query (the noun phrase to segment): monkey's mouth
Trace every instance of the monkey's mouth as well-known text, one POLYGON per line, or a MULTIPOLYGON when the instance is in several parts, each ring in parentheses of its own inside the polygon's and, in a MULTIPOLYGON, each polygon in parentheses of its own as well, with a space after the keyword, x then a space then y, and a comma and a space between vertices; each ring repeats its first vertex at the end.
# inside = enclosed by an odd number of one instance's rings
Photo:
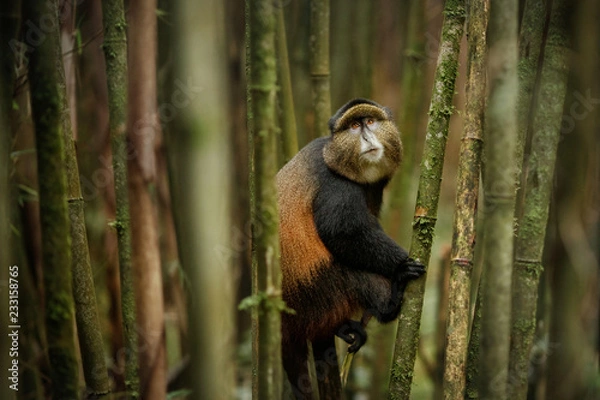
POLYGON ((379 161, 383 154, 383 149, 376 147, 371 147, 361 152, 361 157, 369 161, 374 162, 379 161))

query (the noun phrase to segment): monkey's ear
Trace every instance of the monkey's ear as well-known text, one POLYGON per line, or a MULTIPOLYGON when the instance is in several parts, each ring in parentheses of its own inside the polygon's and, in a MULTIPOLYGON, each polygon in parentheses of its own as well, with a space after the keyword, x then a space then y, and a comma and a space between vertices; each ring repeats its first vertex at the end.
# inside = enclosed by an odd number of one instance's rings
POLYGON ((391 110, 388 107, 384 106, 382 107, 389 120, 393 120, 393 114, 391 110))
POLYGON ((335 123, 337 119, 337 114, 336 114, 329 119, 328 123, 328 127, 331 135, 333 135, 335 127, 335 123))

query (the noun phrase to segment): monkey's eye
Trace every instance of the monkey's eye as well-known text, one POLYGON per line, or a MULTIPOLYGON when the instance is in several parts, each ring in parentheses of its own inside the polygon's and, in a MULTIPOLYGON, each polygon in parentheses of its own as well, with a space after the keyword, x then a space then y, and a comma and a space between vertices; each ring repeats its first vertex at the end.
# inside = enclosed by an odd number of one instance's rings
POLYGON ((360 123, 357 121, 353 121, 350 126, 351 129, 355 130, 359 128, 360 128, 360 123))
POLYGON ((376 121, 372 118, 367 118, 366 120, 366 124, 369 125, 373 125, 375 122, 376 121))

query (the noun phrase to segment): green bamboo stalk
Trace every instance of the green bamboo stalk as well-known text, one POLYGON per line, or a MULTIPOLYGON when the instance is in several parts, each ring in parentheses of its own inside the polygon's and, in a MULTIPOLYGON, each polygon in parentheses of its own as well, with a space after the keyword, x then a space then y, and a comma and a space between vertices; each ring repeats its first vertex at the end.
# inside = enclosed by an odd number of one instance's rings
POLYGON ((391 191, 390 200, 387 207, 384 205, 387 216, 384 220, 388 222, 388 226, 397 241, 401 243, 408 240, 406 233, 405 225, 400 223, 410 212, 410 191, 406 189, 412 186, 415 167, 415 147, 420 131, 420 119, 414 116, 421 116, 424 106, 424 92, 425 74, 422 69, 426 58, 423 32, 425 28, 425 2, 418 0, 409 0, 408 4, 409 10, 406 46, 403 54, 402 73, 402 103, 398 118, 398 122, 403 144, 402 166, 391 182, 391 191))
POLYGON ((531 151, 527 166, 528 176, 525 188, 524 214, 519 223, 516 242, 515 261, 512 283, 512 309, 511 340, 508 389, 510 398, 523 399, 527 398, 529 362, 536 327, 536 314, 539 279, 543 269, 542 258, 557 149, 560 135, 564 98, 566 94, 569 69, 569 59, 570 39, 568 29, 567 0, 553 0, 552 11, 545 47, 538 100, 535 110, 531 151))
POLYGON ((515 173, 518 180, 515 214, 515 220, 519 219, 522 212, 522 207, 526 174, 521 174, 522 163, 528 136, 528 132, 532 119, 532 108, 535 101, 534 97, 539 61, 541 53, 544 30, 546 22, 546 2, 531 0, 526 0, 524 7, 519 36, 519 51, 518 74, 519 84, 517 116, 518 120, 518 138, 516 150, 517 167, 515 173))
POLYGON ((171 169, 173 208, 176 224, 179 254, 190 285, 189 323, 190 351, 190 365, 185 374, 186 387, 192 389, 191 399, 232 399, 236 390, 234 356, 235 315, 234 311, 235 291, 233 263, 230 254, 236 247, 231 240, 232 174, 234 164, 231 152, 233 147, 227 133, 230 129, 231 114, 227 76, 227 55, 222 50, 225 45, 227 15, 225 2, 217 0, 199 2, 176 2, 173 7, 174 86, 168 96, 180 112, 167 131, 167 147, 171 169), (213 171, 200 176, 193 171, 213 171), (211 36, 214 40, 197 40, 211 36), (199 57, 199 53, 211 56, 199 57))
POLYGON ((473 1, 469 3, 467 31, 469 53, 467 78, 465 122, 459 160, 454 220, 450 284, 449 293, 448 322, 446 334, 446 349, 444 369, 444 399, 458 399, 464 397, 466 377, 466 360, 469 334, 471 279, 474 253, 481 157, 481 151, 483 143, 483 118, 485 102, 485 44, 488 12, 486 2, 473 1))
POLYGON ((506 385, 507 379, 510 324, 510 295, 513 247, 513 225, 516 179, 515 155, 517 136, 517 28, 518 3, 514 0, 499 0, 491 3, 488 33, 488 81, 490 85, 485 124, 486 137, 485 146, 486 163, 484 181, 485 207, 485 220, 483 244, 484 258, 484 276, 482 290, 482 309, 479 380, 481 397, 487 399, 506 399, 506 385))
POLYGON ((253 360, 253 367, 257 372, 256 388, 259 399, 269 399, 280 398, 282 391, 281 336, 281 274, 279 262, 279 250, 277 196, 275 177, 277 171, 276 112, 275 103, 277 87, 276 55, 275 48, 276 14, 271 0, 248 0, 249 21, 249 76, 248 81, 250 86, 248 111, 251 115, 250 124, 250 149, 251 155, 250 182, 252 230, 252 265, 254 272, 253 296, 259 300, 257 318, 253 331, 257 348, 257 356, 253 360), (260 227, 261 235, 256 231, 260 227))
POLYGON ((281 117, 281 137, 283 144, 283 164, 290 160, 298 151, 298 145, 296 121, 289 62, 288 55, 286 34, 284 12, 284 7, 276 6, 277 30, 277 36, 276 40, 277 44, 278 66, 279 80, 281 88, 280 95, 282 112, 281 117))
POLYGON ((479 372, 480 356, 481 330, 481 313, 482 303, 481 305, 482 296, 480 295, 482 283, 480 279, 477 295, 475 297, 475 303, 474 312, 467 352, 466 371, 464 397, 465 399, 474 400, 479 399, 479 390, 478 386, 479 382, 478 377, 479 372))
POLYGON ((73 294, 75 302, 75 314, 83 369, 88 394, 98 397, 102 397, 110 392, 110 387, 98 314, 94 282, 91 267, 84 213, 84 202, 81 191, 74 136, 71 123, 72 119, 68 102, 65 74, 61 57, 57 65, 58 71, 58 87, 60 99, 60 107, 62 111, 62 126, 65 143, 65 157, 67 180, 68 211, 71 223, 71 240, 72 262, 71 267, 73 279, 73 294))
POLYGON ((42 238, 42 252, 44 268, 43 277, 46 309, 45 320, 53 398, 75 399, 79 397, 78 365, 74 343, 74 310, 72 286, 70 225, 67 207, 67 183, 66 179, 64 133, 61 121, 62 104, 58 88, 58 71, 61 55, 59 40, 58 1, 43 3, 31 0, 23 4, 24 16, 27 20, 38 21, 47 16, 49 11, 55 23, 46 31, 46 39, 30 54, 28 75, 30 87, 32 114, 35 127, 37 152, 40 211, 42 238))
MULTIPOLYGON (((452 101, 458 64, 458 56, 466 14, 464 0, 449 0, 445 3, 443 28, 430 109, 424 150, 421 165, 421 173, 415 211, 410 256, 428 266, 436 219, 445 147, 448 131, 449 119, 453 112, 452 101)), ((425 278, 421 278, 409 283, 406 289, 402 308, 399 318, 397 334, 390 379, 390 399, 408 399, 410 395, 414 366, 418 345, 420 324, 425 283, 425 278)))
MULTIPOLYGON (((251 222, 253 214, 255 198, 255 185, 253 177, 254 164, 253 151, 253 135, 252 130, 254 117, 252 111, 252 91, 250 82, 248 81, 251 71, 251 49, 250 40, 251 36, 250 15, 250 0, 245 0, 245 30, 244 34, 245 48, 245 67, 246 81, 246 105, 248 133, 248 186, 249 192, 250 214, 251 222)), ((253 307, 251 311, 252 366, 252 399, 258 399, 260 386, 259 381, 259 337, 259 312, 258 307, 253 307)), ((254 255, 251 248, 251 291, 252 295, 258 293, 258 273, 254 255)))
POLYGON ((136 329, 136 310, 131 257, 131 235, 127 178, 127 151, 126 134, 127 112, 127 52, 126 27, 123 0, 107 0, 102 2, 104 33, 104 42, 103 47, 106 63, 109 109, 110 120, 109 124, 113 161, 113 168, 116 204, 116 220, 114 224, 118 235, 121 307, 123 326, 123 336, 126 353, 124 374, 127 393, 130 398, 138 398, 140 394, 138 368, 138 341, 136 329))
POLYGON ((330 69, 329 43, 330 27, 330 0, 310 0, 310 70, 312 85, 314 120, 314 133, 315 137, 325 136, 329 134, 328 127, 328 121, 331 116, 330 69))
MULTIPOLYGON (((414 179, 415 163, 415 150, 417 139, 420 135, 423 127, 420 122, 422 113, 426 102, 425 75, 423 68, 425 64, 425 45, 423 33, 425 28, 425 2, 418 0, 409 0, 407 22, 406 41, 403 53, 401 95, 402 102, 398 116, 398 124, 403 145, 402 164, 400 169, 390 183, 390 201, 384 203, 382 211, 384 227, 398 243, 403 244, 409 241, 409 229, 408 222, 412 209, 414 179)), ((389 356, 389 351, 393 348, 397 326, 397 320, 389 324, 378 327, 374 333, 372 343, 375 343, 377 358, 373 366, 373 382, 371 388, 371 398, 377 399, 387 397, 389 392, 389 372, 392 361, 389 356)))
POLYGON ((533 96, 538 69, 538 64, 542 46, 544 26, 546 19, 546 2, 531 0, 526 0, 525 3, 521 28, 519 35, 519 49, 518 76, 519 82, 517 115, 518 139, 516 150, 517 170, 514 172, 519 176, 521 172, 521 168, 527 133, 531 116, 531 108, 533 96))

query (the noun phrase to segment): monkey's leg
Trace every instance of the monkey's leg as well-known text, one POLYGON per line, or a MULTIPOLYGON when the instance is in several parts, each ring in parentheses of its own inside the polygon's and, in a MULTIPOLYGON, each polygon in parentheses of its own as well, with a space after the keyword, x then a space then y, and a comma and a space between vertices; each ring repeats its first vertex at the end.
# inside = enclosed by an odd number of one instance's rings
POLYGON ((408 282, 406 279, 391 281, 381 276, 374 274, 363 274, 359 277, 361 284, 355 286, 358 297, 358 301, 367 313, 373 315, 380 323, 387 323, 397 318, 401 308, 404 291, 408 282))
POLYGON ((337 400, 342 399, 342 388, 335 344, 335 337, 332 336, 326 339, 314 341, 312 345, 319 391, 319 396, 320 400, 337 400))
POLYGON ((308 369, 308 347, 306 341, 282 344, 282 359, 284 368, 291 386, 292 395, 284 396, 285 399, 310 400, 313 398, 312 393, 312 389, 310 377, 308 369))

